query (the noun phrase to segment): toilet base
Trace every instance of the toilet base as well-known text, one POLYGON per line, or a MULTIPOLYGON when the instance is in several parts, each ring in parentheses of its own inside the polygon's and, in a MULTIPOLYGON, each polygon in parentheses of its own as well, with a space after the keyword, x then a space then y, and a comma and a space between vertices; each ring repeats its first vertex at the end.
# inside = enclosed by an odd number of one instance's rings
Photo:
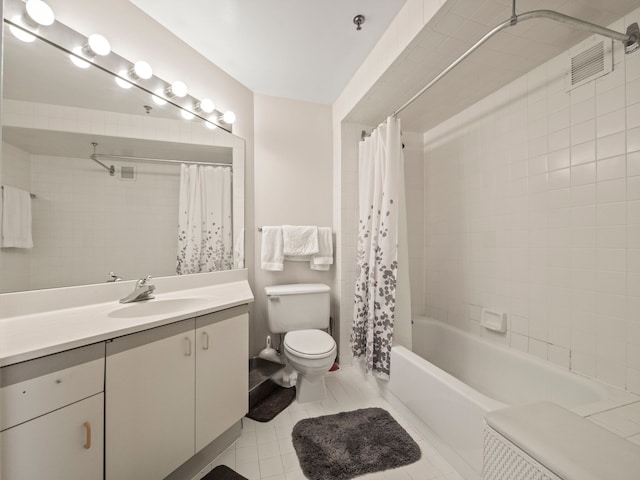
POLYGON ((326 390, 324 376, 322 375, 314 375, 310 377, 299 373, 297 378, 296 389, 296 400, 300 403, 304 403, 322 400, 326 395, 326 390))

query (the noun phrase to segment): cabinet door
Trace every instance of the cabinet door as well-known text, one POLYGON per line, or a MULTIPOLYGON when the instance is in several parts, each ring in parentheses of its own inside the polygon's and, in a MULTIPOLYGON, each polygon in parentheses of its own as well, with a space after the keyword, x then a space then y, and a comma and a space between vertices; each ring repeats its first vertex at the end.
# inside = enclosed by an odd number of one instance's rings
POLYGON ((248 410, 248 316, 246 307, 236 307, 236 308, 196 318, 196 337, 197 345, 196 368, 196 452, 203 448, 244 416, 248 410))
POLYGON ((194 338, 195 320, 191 319, 119 338, 107 344, 105 396, 106 446, 106 480, 157 480, 165 477, 194 454, 194 391, 195 349, 194 338))
POLYGON ((2 454, 0 465, 0 477, 4 480, 32 480, 37 479, 60 480, 102 480, 103 473, 103 393, 88 398, 4 431, 0 435, 0 450, 2 454))

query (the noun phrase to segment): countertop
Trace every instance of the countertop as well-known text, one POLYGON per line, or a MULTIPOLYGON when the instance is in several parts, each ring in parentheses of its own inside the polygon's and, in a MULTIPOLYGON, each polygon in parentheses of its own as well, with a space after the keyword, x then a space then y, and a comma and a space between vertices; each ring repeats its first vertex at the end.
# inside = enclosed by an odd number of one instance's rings
POLYGON ((44 356, 133 333, 190 318, 252 302, 253 296, 247 280, 233 282, 156 294, 154 299, 143 302, 120 304, 117 300, 10 317, 0 318, 0 367, 44 356), (183 299, 189 299, 182 304, 183 299))

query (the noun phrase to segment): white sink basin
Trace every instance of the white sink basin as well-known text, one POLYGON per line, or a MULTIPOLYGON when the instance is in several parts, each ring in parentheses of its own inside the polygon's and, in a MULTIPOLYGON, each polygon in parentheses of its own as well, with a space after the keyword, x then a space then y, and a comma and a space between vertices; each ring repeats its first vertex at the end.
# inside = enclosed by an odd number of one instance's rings
POLYGON ((165 314, 170 314, 185 311, 183 312, 195 311, 209 304, 211 300, 206 298, 192 297, 185 298, 165 299, 154 299, 138 302, 128 304, 109 313, 108 316, 114 318, 130 318, 150 316, 165 314))

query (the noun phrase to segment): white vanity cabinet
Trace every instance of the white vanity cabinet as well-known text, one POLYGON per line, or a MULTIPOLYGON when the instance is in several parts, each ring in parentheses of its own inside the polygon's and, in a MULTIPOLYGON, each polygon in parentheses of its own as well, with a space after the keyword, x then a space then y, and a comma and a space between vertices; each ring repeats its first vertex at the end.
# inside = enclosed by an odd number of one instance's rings
POLYGON ((156 480, 164 478, 239 420, 248 411, 248 306, 240 306, 114 339, 107 343, 105 419, 106 423, 105 446, 105 479, 110 480, 134 479, 139 480, 156 480))
POLYGON ((0 373, 0 392, 2 408, 0 418, 0 477, 4 480, 32 480, 38 478, 57 480, 99 480, 103 478, 103 397, 105 344, 100 343, 4 367, 0 373))
POLYGON ((196 452, 203 448, 229 428, 248 412, 248 371, 247 364, 249 356, 248 349, 248 313, 244 309, 231 309, 202 316, 196 319, 196 341, 197 345, 196 366, 196 415, 195 420, 196 442, 196 452))

